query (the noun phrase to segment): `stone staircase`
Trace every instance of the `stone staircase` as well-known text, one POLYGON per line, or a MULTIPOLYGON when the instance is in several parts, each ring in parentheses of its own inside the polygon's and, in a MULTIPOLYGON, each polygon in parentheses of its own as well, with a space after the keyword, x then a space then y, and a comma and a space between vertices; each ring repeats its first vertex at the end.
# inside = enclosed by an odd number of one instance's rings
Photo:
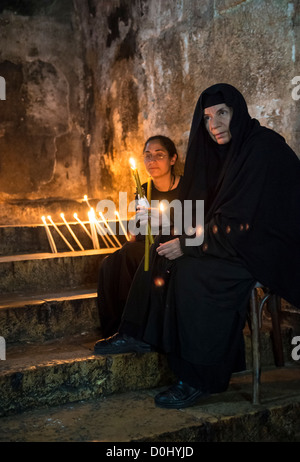
MULTIPOLYGON (((43 226, 0 228, 1 241, 0 274, 0 336, 6 340, 6 360, 0 362, 0 416, 48 405, 54 405, 86 399, 137 388, 156 386, 162 383, 165 369, 164 360, 158 355, 154 354, 149 358, 128 355, 111 358, 96 357, 92 354, 94 341, 102 336, 96 304, 96 293, 98 270, 101 260, 117 249, 104 247, 97 251, 93 248, 79 225, 72 224, 74 231, 87 250, 68 251, 63 240, 53 233, 58 247, 58 253, 49 253, 49 243, 43 226)), ((61 233, 68 236, 64 225, 60 225, 61 233)), ((119 236, 120 243, 124 242, 124 236, 119 236)))
MULTIPOLYGON (((154 389, 170 383, 172 378, 164 356, 155 352, 143 355, 129 354, 103 357, 93 355, 93 343, 102 336, 96 304, 96 292, 98 269, 102 259, 117 248, 103 247, 97 250, 93 249, 90 241, 79 225, 75 223, 71 225, 86 250, 70 251, 57 234, 55 238, 59 253, 51 253, 43 225, 19 227, 0 227, 0 336, 6 340, 6 360, 0 360, 0 434, 2 424, 9 433, 8 420, 12 418, 15 426, 20 414, 41 412, 45 409, 61 409, 74 403, 85 406, 99 406, 99 400, 111 399, 112 410, 115 402, 126 402, 128 407, 139 402, 142 393, 152 393, 154 389)), ((273 364, 269 327, 269 319, 263 320, 266 326, 262 333, 263 351, 262 364, 266 366, 273 364)), ((283 330, 285 355, 289 360, 292 329, 288 324, 283 330)), ((250 351, 251 347, 249 333, 245 327, 245 335, 248 364, 251 368, 250 351)), ((250 393, 245 402, 251 409, 251 386, 250 393)), ((67 236, 67 231, 62 223, 59 228, 67 236)), ((156 410, 156 418, 166 411, 156 410)), ((252 377, 248 372, 248 387, 252 377)), ((125 236, 118 235, 122 244, 125 236)), ((9 441, 12 436, 2 437, 9 441)), ((165 428, 160 434, 166 434, 165 428)))

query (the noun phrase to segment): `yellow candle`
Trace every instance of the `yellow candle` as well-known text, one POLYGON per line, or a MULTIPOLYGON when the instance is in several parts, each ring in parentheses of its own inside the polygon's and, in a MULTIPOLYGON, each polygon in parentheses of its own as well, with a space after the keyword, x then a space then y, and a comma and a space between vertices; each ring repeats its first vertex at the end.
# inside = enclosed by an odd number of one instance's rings
POLYGON ((147 233, 145 237, 145 249, 144 266, 144 271, 148 271, 149 269, 149 255, 150 251, 149 238, 149 234, 147 233))
MULTIPOLYGON (((150 223, 148 223, 146 231, 145 242, 145 251, 144 266, 144 270, 147 271, 149 270, 149 258, 150 244, 153 244, 154 242, 153 236, 152 236, 150 223)), ((129 162, 130 162, 134 178, 135 178, 136 185, 138 194, 140 198, 144 197, 140 180, 138 172, 133 158, 130 158, 129 162)), ((151 193, 151 187, 146 191, 148 191, 147 196, 150 197, 150 201, 152 197, 148 195, 150 189, 150 195, 151 193)), ((148 182, 148 186, 149 188, 149 184, 148 182)))
POLYGON ((151 177, 148 177, 147 186, 147 199, 149 203, 150 207, 151 205, 151 195, 152 181, 151 177))
POLYGON ((133 158, 130 158, 130 162, 134 178, 135 178, 136 185, 137 189, 137 192, 139 195, 141 199, 144 195, 142 189, 140 180, 139 175, 137 169, 135 165, 135 162, 133 158))
MULTIPOLYGON (((151 177, 148 177, 147 186, 147 199, 149 203, 150 207, 151 205, 151 199, 152 185, 152 181, 151 177)), ((148 224, 148 228, 147 237, 149 234, 149 241, 152 245, 154 241, 151 233, 151 229, 150 224, 148 224)))

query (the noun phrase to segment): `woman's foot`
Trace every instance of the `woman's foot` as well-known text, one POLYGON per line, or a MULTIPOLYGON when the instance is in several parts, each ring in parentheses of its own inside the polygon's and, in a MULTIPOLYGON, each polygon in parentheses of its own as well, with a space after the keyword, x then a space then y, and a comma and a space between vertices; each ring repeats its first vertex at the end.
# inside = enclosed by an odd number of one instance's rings
POLYGON ((192 406, 193 405, 200 400, 205 398, 209 396, 209 393, 193 387, 181 381, 179 382, 169 388, 165 391, 160 393, 155 396, 155 403, 158 407, 172 409, 179 409, 192 406))
POLYGON ((152 351, 150 345, 136 339, 125 334, 116 333, 112 336, 106 339, 102 339, 97 342, 94 346, 94 353, 98 355, 104 355, 126 353, 130 352, 143 353, 152 351))

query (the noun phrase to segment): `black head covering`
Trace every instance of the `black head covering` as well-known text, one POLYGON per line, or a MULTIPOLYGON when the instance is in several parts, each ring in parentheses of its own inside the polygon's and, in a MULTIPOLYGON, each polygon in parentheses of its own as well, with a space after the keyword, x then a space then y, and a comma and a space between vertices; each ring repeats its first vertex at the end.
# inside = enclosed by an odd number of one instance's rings
POLYGON ((250 117, 245 99, 237 89, 227 84, 216 84, 204 91, 197 102, 192 122, 182 185, 182 199, 203 199, 205 204, 205 218, 206 226, 217 222, 219 231, 241 258, 252 275, 260 282, 267 285, 278 294, 294 305, 300 308, 300 170, 300 161, 282 137, 274 131, 260 125, 258 121, 250 117), (221 147, 211 139, 203 123, 204 108, 211 100, 219 101, 221 93, 226 105, 234 109, 230 124, 231 140, 228 144, 221 147))
POLYGON ((253 126, 253 122, 248 112, 247 106, 244 98, 240 92, 232 86, 228 84, 216 84, 204 91, 200 96, 196 105, 192 122, 185 165, 184 177, 182 187, 182 199, 205 199, 205 212, 207 213, 212 200, 212 196, 221 180, 220 175, 224 173, 221 168, 226 166, 230 161, 231 157, 237 154, 242 143, 253 126), (230 125, 230 130, 232 139, 229 145, 219 145, 211 139, 204 125, 203 115, 205 107, 209 107, 213 101, 216 105, 223 101, 227 106, 233 108, 233 113, 230 125), (197 184, 193 181, 196 176, 202 180, 197 184), (224 163, 226 159, 226 165, 220 165, 224 163), (199 189, 201 184, 201 194, 199 189), (214 167, 218 164, 218 168, 214 167))

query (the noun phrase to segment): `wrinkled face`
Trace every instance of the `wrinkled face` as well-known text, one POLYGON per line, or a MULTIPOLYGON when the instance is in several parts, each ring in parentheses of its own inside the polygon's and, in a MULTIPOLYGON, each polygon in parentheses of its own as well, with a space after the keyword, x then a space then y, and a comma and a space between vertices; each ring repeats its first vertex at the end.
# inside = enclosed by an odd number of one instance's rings
POLYGON ((229 127, 233 112, 232 108, 229 107, 224 103, 216 105, 204 109, 204 120, 205 126, 209 134, 214 141, 219 144, 224 144, 228 143, 231 139, 231 135, 229 127))

